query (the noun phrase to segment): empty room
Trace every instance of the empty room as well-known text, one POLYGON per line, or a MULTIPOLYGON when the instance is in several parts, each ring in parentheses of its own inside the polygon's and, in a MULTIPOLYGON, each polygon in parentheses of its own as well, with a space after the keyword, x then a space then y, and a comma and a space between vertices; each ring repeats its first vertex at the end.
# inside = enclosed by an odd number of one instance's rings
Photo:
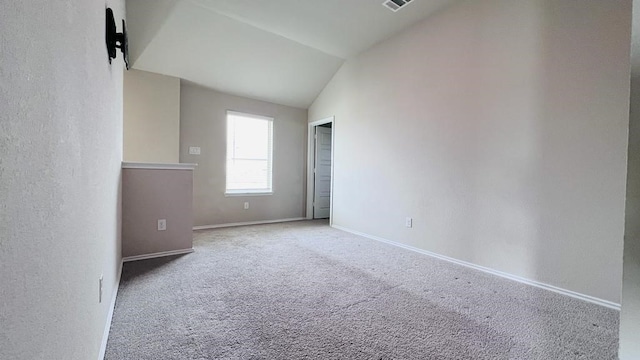
POLYGON ((122 360, 139 359, 640 359, 640 11, 633 0, 69 0, 54 2, 35 0, 0 4, 0 359, 122 360))

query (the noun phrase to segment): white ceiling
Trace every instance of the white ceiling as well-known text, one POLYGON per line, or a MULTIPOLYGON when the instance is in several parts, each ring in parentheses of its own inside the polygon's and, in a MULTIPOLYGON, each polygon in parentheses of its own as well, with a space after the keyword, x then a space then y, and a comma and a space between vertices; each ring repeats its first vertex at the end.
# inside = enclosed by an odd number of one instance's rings
POLYGON ((224 92, 306 109, 314 100, 345 60, 423 19, 456 0, 414 0, 396 13, 382 6, 382 0, 127 0, 127 24, 129 35, 131 60, 134 68, 177 77, 224 92))

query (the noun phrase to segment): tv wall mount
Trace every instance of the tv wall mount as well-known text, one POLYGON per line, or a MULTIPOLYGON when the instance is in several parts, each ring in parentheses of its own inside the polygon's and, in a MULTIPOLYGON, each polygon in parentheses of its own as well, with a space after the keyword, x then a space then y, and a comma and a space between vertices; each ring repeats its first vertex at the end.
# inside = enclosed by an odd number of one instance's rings
POLYGON ((118 48, 120 49, 123 55, 126 68, 129 71, 129 62, 128 39, 125 21, 123 18, 122 23, 122 33, 118 33, 112 8, 106 8, 106 44, 108 52, 109 62, 111 64, 112 59, 116 58, 118 48))

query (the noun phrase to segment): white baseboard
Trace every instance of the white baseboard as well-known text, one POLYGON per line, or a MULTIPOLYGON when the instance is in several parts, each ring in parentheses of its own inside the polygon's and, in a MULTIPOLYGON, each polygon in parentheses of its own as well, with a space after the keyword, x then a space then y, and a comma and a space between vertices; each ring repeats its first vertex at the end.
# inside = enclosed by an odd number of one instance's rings
POLYGON ((105 355, 110 329, 114 312, 120 282, 122 271, 122 267, 123 263, 121 261, 119 268, 117 272, 117 276, 114 289, 109 307, 109 312, 107 317, 102 339, 98 360, 103 360, 105 355))
POLYGON ((193 227, 193 230, 203 230, 219 228, 234 227, 241 226, 254 225, 267 224, 288 222, 304 220, 307 218, 301 217, 297 218, 290 218, 286 219, 268 220, 258 221, 244 222, 232 223, 212 225, 196 226, 193 227))
POLYGON ((622 305, 610 301, 572 291, 518 276, 457 259, 442 255, 418 248, 364 233, 337 225, 332 225, 334 228, 363 237, 392 245, 422 254, 460 265, 477 270, 508 279, 547 290, 552 291, 567 296, 609 308, 620 311, 622 305))
POLYGON ((185 249, 176 250, 146 254, 126 257, 122 259, 123 263, 126 262, 141 260, 149 259, 168 256, 185 254, 190 253, 195 251, 193 248, 185 249))

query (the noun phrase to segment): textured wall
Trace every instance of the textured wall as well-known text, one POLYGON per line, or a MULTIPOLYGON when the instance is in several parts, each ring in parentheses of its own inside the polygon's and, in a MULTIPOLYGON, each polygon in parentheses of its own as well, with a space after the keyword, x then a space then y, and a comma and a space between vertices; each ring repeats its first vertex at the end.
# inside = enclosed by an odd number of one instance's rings
POLYGON ((126 257, 178 250, 191 249, 193 233, 193 170, 142 169, 128 168, 123 170, 122 179, 122 256, 126 257), (159 219, 166 219, 166 231, 157 231, 157 223, 159 219))
POLYGON ((193 85, 182 83, 181 99, 180 161, 186 163, 198 163, 194 173, 194 225, 209 225, 303 217, 304 213, 305 148, 307 132, 307 110, 299 109, 226 94, 193 85), (231 110, 272 117, 274 118, 273 139, 273 194, 261 196, 225 196, 226 138, 226 110, 231 110), (200 146, 202 154, 198 156, 188 154, 189 146, 200 146), (250 209, 244 210, 243 205, 246 201, 250 202, 250 209))
POLYGON ((179 158, 180 106, 180 79, 176 78, 132 69, 124 74, 124 141, 123 156, 125 161, 136 162, 167 163, 177 163, 179 158))
POLYGON ((640 359, 640 353, 640 77, 634 76, 631 82, 631 102, 630 106, 627 187, 626 214, 624 252, 624 267, 621 316, 620 321, 620 360, 640 359))
MULTIPOLYGON (((120 164, 122 157, 122 54, 110 67, 105 46, 105 0, 80 0, 54 1, 34 0, 30 1, 2 1, 0 16, 0 359, 63 359, 85 360, 98 358, 120 260, 119 221, 120 164), (99 276, 104 273, 104 298, 99 304, 99 276)), ((118 23, 124 14, 124 0, 107 0, 106 5, 114 8, 118 23)))
POLYGON ((459 2, 437 15, 380 44, 346 63, 308 110, 311 121, 335 115, 334 224, 548 284, 619 303, 621 290, 629 87, 629 57, 631 1, 488 0, 459 2), (403 227, 406 215, 414 218, 412 230, 403 227))

